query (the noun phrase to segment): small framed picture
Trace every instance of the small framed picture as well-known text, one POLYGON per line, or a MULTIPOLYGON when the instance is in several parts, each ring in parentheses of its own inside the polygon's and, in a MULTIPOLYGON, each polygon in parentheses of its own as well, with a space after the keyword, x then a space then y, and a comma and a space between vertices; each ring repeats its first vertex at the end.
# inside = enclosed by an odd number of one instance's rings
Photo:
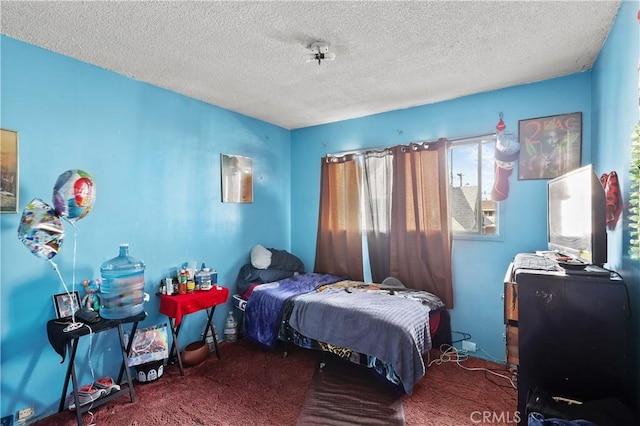
POLYGON ((519 138, 520 148, 518 168, 518 180, 537 179, 551 179, 581 167, 582 117, 581 111, 573 113, 522 120, 519 121, 519 138))
POLYGON ((222 202, 233 203, 253 203, 253 180, 252 159, 248 157, 225 154, 221 154, 221 171, 222 193, 222 202))
POLYGON ((4 129, 0 129, 0 213, 18 213, 18 192, 19 187, 18 182, 18 132, 4 129))
POLYGON ((69 317, 79 309, 80 303, 79 295, 78 291, 74 291, 70 293, 62 293, 53 295, 54 306, 56 313, 56 318, 62 318, 69 317))

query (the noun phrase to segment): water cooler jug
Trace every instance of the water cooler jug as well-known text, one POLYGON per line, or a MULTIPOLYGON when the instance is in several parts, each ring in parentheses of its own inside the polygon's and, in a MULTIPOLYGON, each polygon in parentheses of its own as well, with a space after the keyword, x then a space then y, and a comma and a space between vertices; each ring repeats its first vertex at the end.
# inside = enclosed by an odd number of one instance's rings
POLYGON ((145 265, 142 261, 129 256, 129 244, 121 244, 119 256, 105 262, 101 266, 102 283, 100 287, 100 315, 106 319, 120 319, 134 316, 144 311, 144 288, 145 284, 144 275, 145 265))

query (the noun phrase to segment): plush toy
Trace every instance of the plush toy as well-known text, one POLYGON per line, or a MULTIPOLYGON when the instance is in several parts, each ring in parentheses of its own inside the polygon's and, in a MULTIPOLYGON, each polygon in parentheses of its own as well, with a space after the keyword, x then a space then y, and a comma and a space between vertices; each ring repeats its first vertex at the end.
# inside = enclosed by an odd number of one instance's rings
POLYGON ((94 310, 95 312, 99 311, 100 305, 98 296, 99 288, 101 283, 101 279, 97 279, 93 281, 88 280, 84 280, 82 284, 85 289, 86 293, 81 302, 83 307, 94 310))

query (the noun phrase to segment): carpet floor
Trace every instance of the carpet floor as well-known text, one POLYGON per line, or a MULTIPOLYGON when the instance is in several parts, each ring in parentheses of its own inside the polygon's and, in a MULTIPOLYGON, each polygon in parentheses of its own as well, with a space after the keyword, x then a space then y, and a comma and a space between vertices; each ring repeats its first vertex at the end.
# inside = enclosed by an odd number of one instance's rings
MULTIPOLYGON (((212 354, 200 365, 185 369, 185 376, 180 376, 177 365, 168 366, 163 376, 155 382, 142 384, 135 382, 136 402, 132 404, 126 395, 93 410, 83 416, 85 425, 125 426, 160 425, 225 425, 232 426, 255 425, 294 425, 331 424, 327 418, 322 423, 304 422, 304 416, 310 414, 307 401, 314 398, 314 379, 320 358, 319 352, 296 348, 284 359, 281 351, 269 351, 243 338, 234 343, 220 344, 221 360, 212 354)), ((477 425, 490 413, 492 425, 513 425, 516 406, 516 391, 507 385, 507 381, 481 371, 468 371, 452 363, 431 366, 425 377, 416 384, 412 395, 384 403, 386 409, 398 403, 390 412, 387 425, 395 425, 397 415, 403 411, 406 425, 425 426, 446 426, 477 425)), ((36 422, 37 426, 68 426, 76 424, 75 412, 63 411, 36 422)), ((462 365, 505 371, 505 366, 471 358, 462 365)), ((319 376, 337 392, 344 386, 331 375, 319 376)), ((353 379, 353 388, 360 386, 359 379, 353 379)), ((64 367, 60 367, 60 376, 64 375, 64 367)), ((364 420, 361 424, 376 424, 364 420)), ((374 391, 369 399, 375 400, 374 391)), ((371 407, 363 407, 363 413, 371 407)))
POLYGON ((309 387, 301 413, 297 421, 297 426, 307 426, 376 425, 401 426, 406 424, 401 396, 395 394, 371 374, 367 368, 354 365, 344 361, 330 360, 324 368, 316 370, 309 387))

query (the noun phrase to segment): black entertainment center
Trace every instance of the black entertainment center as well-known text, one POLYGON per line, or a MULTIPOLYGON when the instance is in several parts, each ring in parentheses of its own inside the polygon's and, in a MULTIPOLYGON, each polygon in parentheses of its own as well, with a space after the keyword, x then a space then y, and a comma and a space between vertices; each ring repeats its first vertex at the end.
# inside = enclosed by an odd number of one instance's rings
POLYGON ((547 181, 547 251, 517 254, 510 265, 504 280, 504 321, 506 326, 507 362, 517 368, 518 409, 522 425, 526 423, 529 412, 541 413, 545 417, 557 417, 565 419, 586 419, 600 426, 639 425, 626 407, 631 405, 632 385, 627 343, 630 314, 628 295, 624 282, 618 274, 605 268, 607 260, 606 200, 603 187, 591 164, 547 181))
MULTIPOLYGON (((626 399, 631 395, 627 351, 627 328, 629 313, 627 294, 623 281, 616 276, 566 274, 565 270, 537 269, 525 269, 521 267, 531 265, 527 258, 536 254, 518 254, 511 265, 505 278, 505 295, 513 295, 505 298, 505 322, 508 328, 507 357, 518 368, 518 409, 522 418, 526 419, 527 404, 536 392, 583 402, 588 402, 609 399, 630 404, 626 399)), ((626 424, 618 418, 608 424, 626 424)))

